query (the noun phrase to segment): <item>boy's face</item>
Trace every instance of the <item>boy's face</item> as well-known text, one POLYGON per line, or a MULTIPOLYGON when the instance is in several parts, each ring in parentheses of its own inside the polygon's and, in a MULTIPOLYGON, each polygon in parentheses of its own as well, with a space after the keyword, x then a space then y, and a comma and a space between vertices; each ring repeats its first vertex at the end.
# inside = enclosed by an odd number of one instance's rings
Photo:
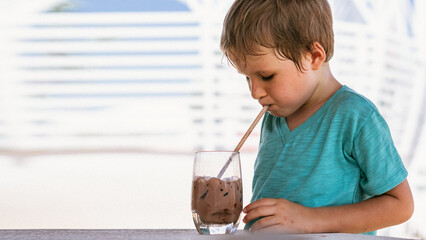
POLYGON ((262 55, 257 56, 249 55, 246 56, 246 62, 233 62, 237 69, 241 74, 245 75, 253 98, 259 101, 262 106, 266 105, 270 105, 268 111, 273 115, 280 117, 288 117, 297 112, 302 107, 308 104, 313 96, 319 82, 314 77, 313 72, 310 68, 310 58, 309 56, 302 61, 302 65, 306 70, 302 72, 298 71, 295 64, 291 60, 278 58, 272 49, 262 47, 261 50, 262 55))

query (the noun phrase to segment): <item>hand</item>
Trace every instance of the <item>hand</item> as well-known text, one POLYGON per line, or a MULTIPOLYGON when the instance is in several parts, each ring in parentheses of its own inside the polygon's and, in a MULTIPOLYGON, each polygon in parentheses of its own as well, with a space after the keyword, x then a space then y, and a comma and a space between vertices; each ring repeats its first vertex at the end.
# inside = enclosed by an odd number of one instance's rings
POLYGON ((269 231, 291 233, 311 233, 313 221, 313 214, 310 208, 289 201, 285 199, 262 198, 246 206, 243 211, 246 215, 243 220, 245 224, 257 218, 261 218, 250 228, 250 231, 269 231))

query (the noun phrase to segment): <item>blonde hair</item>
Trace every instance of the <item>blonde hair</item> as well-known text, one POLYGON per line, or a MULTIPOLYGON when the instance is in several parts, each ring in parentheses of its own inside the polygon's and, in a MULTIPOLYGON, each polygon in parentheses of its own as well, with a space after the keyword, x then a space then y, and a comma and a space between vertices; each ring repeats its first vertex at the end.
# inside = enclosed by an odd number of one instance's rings
POLYGON ((300 72, 303 68, 301 62, 306 53, 310 51, 313 43, 318 42, 324 48, 326 55, 325 62, 329 61, 333 55, 334 39, 332 24, 332 14, 327 0, 236 0, 231 7, 226 16, 224 22, 220 45, 223 53, 232 64, 235 61, 241 61, 245 62, 245 55, 260 55, 258 46, 275 49, 277 56, 289 59, 294 62, 300 72))

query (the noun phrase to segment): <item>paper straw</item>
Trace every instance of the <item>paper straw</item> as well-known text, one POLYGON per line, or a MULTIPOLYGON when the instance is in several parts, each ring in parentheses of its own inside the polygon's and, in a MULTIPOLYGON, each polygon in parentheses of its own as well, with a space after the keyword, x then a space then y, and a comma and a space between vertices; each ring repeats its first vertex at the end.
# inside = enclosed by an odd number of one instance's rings
MULTIPOLYGON (((267 110, 269 106, 267 105, 263 107, 261 111, 257 116, 244 135, 234 150, 234 152, 238 152, 241 148, 244 143, 255 127, 267 110)), ((219 173, 217 177, 219 179, 220 179, 228 167, 232 160, 234 153, 232 153, 232 154, 219 173)))

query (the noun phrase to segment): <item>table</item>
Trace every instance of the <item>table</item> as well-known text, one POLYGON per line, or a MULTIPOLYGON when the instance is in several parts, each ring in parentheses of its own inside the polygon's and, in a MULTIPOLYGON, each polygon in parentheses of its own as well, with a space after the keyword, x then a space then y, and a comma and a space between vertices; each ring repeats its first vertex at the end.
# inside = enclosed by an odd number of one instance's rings
POLYGON ((238 231, 233 235, 221 235, 211 236, 199 235, 195 229, 110 229, 106 230, 84 229, 58 229, 32 230, 0 230, 0 239, 15 240, 21 239, 30 240, 48 240, 52 239, 59 240, 108 240, 110 239, 119 240, 123 239, 154 240, 215 240, 219 239, 230 240, 247 239, 278 240, 350 240, 397 240, 403 238, 397 238, 378 236, 370 236, 355 234, 303 234, 277 235, 267 234, 269 235, 254 234, 244 231, 238 231))

